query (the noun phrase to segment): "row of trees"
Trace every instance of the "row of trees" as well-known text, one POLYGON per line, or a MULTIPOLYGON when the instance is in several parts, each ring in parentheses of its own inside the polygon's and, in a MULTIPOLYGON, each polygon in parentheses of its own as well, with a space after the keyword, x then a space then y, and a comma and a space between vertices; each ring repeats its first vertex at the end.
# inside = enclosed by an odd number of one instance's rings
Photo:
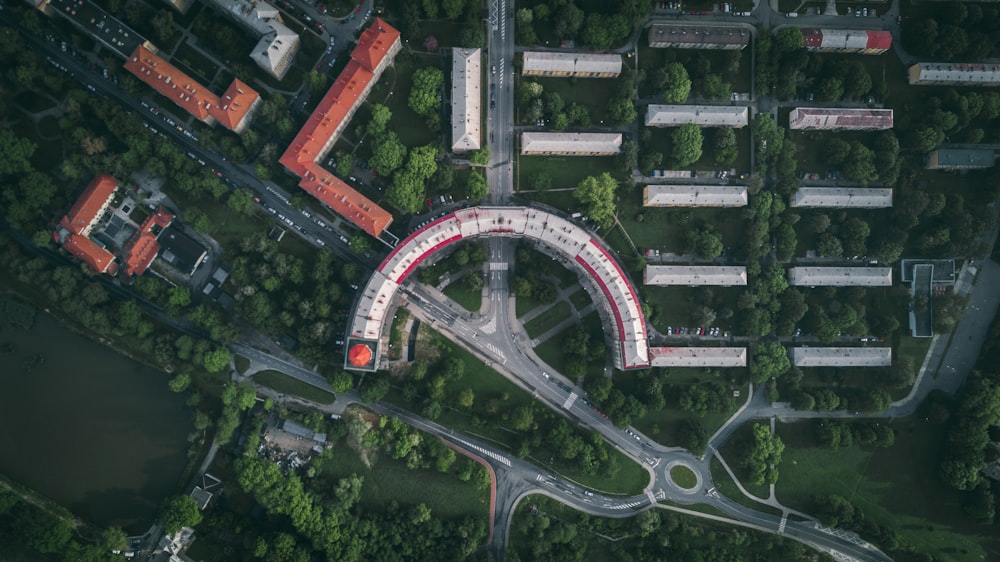
POLYGON ((470 48, 484 48, 486 39, 480 3, 472 0, 421 0, 412 2, 403 2, 400 7, 400 30, 404 36, 413 38, 423 36, 421 20, 434 20, 445 19, 462 22, 462 31, 458 38, 458 46, 470 48))
POLYGON ((946 6, 935 6, 931 5, 924 7, 920 16, 905 18, 902 23, 901 34, 904 46, 907 51, 915 55, 930 56, 946 60, 961 60, 965 62, 973 62, 996 56, 997 50, 992 36, 1000 27, 1000 10, 992 6, 986 7, 972 3, 951 3, 946 6))
POLYGON ((622 44, 641 22, 648 8, 646 4, 638 0, 624 0, 609 7, 611 11, 593 12, 588 13, 578 7, 576 0, 551 0, 538 3, 530 8, 520 8, 515 12, 516 38, 518 44, 527 46, 541 44, 544 39, 547 45, 550 37, 553 41, 579 39, 592 51, 605 51, 622 44))

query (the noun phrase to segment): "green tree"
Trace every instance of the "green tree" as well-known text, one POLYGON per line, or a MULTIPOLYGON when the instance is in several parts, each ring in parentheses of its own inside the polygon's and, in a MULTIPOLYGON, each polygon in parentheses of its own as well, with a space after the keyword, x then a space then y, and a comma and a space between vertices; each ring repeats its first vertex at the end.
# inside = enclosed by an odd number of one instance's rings
POLYGON ((469 160, 472 164, 477 165, 486 166, 489 162, 490 152, 488 147, 484 147, 480 149, 472 152, 469 156, 469 160))
POLYGON ((168 385, 171 391, 179 393, 184 391, 189 387, 191 380, 189 373, 180 373, 171 379, 168 385))
POLYGON ((750 370, 752 380, 757 383, 761 383, 773 378, 777 378, 787 372, 791 366, 787 351, 780 342, 771 340, 758 342, 752 345, 750 370))
POLYGON ((339 370, 330 378, 331 386, 334 391, 342 393, 351 390, 354 384, 352 375, 345 371, 339 370))
POLYGON ((584 179, 577 187, 574 192, 574 197, 579 201, 587 205, 587 216, 603 228, 609 227, 614 223, 616 210, 615 201, 615 191, 617 187, 617 182, 609 173, 605 172, 598 176, 590 176, 584 179))
POLYGON ((533 412, 530 406, 521 406, 514 409, 511 413, 511 422, 514 429, 521 431, 526 431, 531 429, 534 425, 534 419, 533 412))
POLYGON ((715 129, 713 137, 713 143, 716 163, 721 166, 729 166, 735 161, 738 155, 738 147, 735 133, 732 128, 724 127, 715 129))
POLYGON ((448 19, 454 20, 459 18, 465 8, 466 4, 466 0, 441 0, 441 6, 448 19))
POLYGON ((637 117, 637 113, 635 105, 631 99, 627 98, 612 99, 609 105, 609 117, 612 123, 620 125, 624 125, 636 121, 637 117))
POLYGON ((489 187, 484 175, 476 171, 473 171, 469 174, 467 186, 467 194, 469 200, 476 201, 482 199, 488 194, 489 187))
POLYGON ((425 187, 424 182, 420 180, 418 176, 405 170, 398 173, 393 177, 393 181, 386 192, 386 198, 389 203, 406 212, 415 213, 421 209, 425 198, 425 187))
POLYGON ((168 535, 172 535, 183 527, 192 527, 198 525, 202 520, 202 514, 193 498, 187 495, 169 497, 164 503, 160 512, 160 521, 168 535))
POLYGON ((694 253, 707 260, 711 260, 721 255, 723 248, 722 240, 720 236, 711 225, 704 225, 703 227, 689 230, 687 234, 687 250, 694 253))
POLYGON ((804 40, 802 32, 800 28, 793 26, 786 26, 774 33, 774 38, 773 45, 778 49, 782 51, 792 51, 803 48, 804 40))
POLYGON ((224 347, 217 347, 205 353, 203 359, 203 363, 206 370, 212 373, 221 372, 230 365, 231 355, 228 349, 224 347))
POLYGON ((440 92, 443 86, 444 76, 442 70, 436 67, 423 67, 418 69, 413 73, 411 90, 408 100, 408 106, 417 114, 426 117, 439 111, 441 105, 440 92))
POLYGON ((392 131, 388 131, 374 143, 372 156, 369 162, 374 169, 383 177, 387 177, 403 165, 407 152, 406 147, 400 142, 396 133, 392 131))
POLYGON ((367 133, 375 137, 379 137, 388 130, 388 125, 391 119, 392 114, 389 108, 381 104, 374 104, 371 109, 371 116, 367 128, 367 133))
POLYGON ((702 85, 702 92, 705 97, 712 100, 729 100, 732 94, 732 88, 730 83, 723 81, 721 75, 717 74, 710 74, 704 78, 702 85))
POLYGON ((30 160, 37 147, 33 142, 14 133, 12 129, 7 128, 0 131, 0 175, 8 175, 26 173, 32 169, 30 160))
POLYGON ((360 395, 363 401, 368 402, 376 402, 383 399, 387 395, 390 388, 389 380, 386 375, 370 374, 365 377, 360 389, 360 395))
POLYGON ((672 104, 680 104, 685 102, 690 94, 691 86, 691 80, 685 67, 681 63, 674 62, 667 64, 658 70, 655 78, 655 82, 659 89, 663 90, 663 95, 666 102, 672 104))
POLYGON ((254 207, 253 193, 248 190, 242 188, 231 192, 227 200, 227 205, 232 209, 237 212, 245 215, 250 213, 254 207))
POLYGON ((674 130, 672 137, 672 149, 671 156, 674 166, 679 167, 683 167, 692 164, 700 159, 702 155, 702 146, 703 138, 701 130, 699 126, 695 124, 685 124, 674 130))

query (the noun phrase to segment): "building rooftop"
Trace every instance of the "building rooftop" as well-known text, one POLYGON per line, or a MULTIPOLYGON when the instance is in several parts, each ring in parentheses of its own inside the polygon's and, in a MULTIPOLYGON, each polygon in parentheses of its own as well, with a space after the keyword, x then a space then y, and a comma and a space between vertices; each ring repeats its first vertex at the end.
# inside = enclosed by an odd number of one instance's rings
POLYGON ((392 54, 392 47, 399 42, 400 33, 378 17, 373 24, 363 32, 357 46, 352 52, 352 59, 330 88, 279 160, 289 171, 301 178, 299 187, 366 232, 377 238, 392 221, 392 215, 387 211, 329 172, 318 163, 332 147, 344 125, 364 99, 377 77, 375 71, 381 72, 383 60, 392 54))
POLYGON ((543 73, 566 74, 620 74, 622 69, 622 59, 620 54, 571 53, 555 52, 524 51, 522 71, 525 74, 543 73))
POLYGON ((186 275, 191 275, 207 254, 206 249, 196 240, 181 230, 175 225, 171 225, 160 234, 159 242, 163 249, 161 259, 186 275))
POLYGON ((689 23, 670 23, 656 22, 651 25, 648 32, 649 44, 654 47, 675 45, 680 47, 701 48, 730 48, 741 49, 748 45, 751 37, 750 30, 740 25, 689 23))
POLYGON ((795 130, 876 130, 891 129, 893 125, 893 109, 826 108, 809 108, 803 107, 793 109, 789 115, 789 128, 795 130))
POLYGON ((829 187, 800 187, 791 198, 791 207, 859 208, 882 208, 893 207, 893 194, 891 188, 851 188, 829 187))
POLYGON ((235 78, 220 98, 206 87, 194 80, 159 56, 144 44, 138 46, 123 67, 159 93, 200 120, 208 122, 216 121, 232 131, 239 131, 244 127, 246 119, 260 98, 257 92, 239 80, 235 78))
POLYGON ((882 367, 891 365, 891 347, 793 347, 792 352, 792 361, 794 366, 803 367, 882 367))
POLYGON ((150 266, 160 250, 158 239, 159 234, 172 223, 175 216, 160 205, 156 211, 145 219, 139 230, 135 233, 126 246, 124 252, 125 274, 135 276, 142 275, 150 266))
POLYGON ((60 225, 74 234, 81 234, 85 236, 89 234, 89 230, 108 204, 118 185, 118 180, 110 175, 99 175, 89 183, 66 215, 60 220, 60 225))
POLYGON ((746 266, 673 266, 647 265, 644 271, 644 284, 662 286, 668 285, 691 286, 747 286, 746 266))
POLYGON ((789 271, 789 280, 791 285, 800 286, 892 286, 892 268, 888 267, 791 267, 789 271))
POLYGON ((995 162, 995 150, 991 148, 938 148, 931 153, 936 160, 936 167, 981 168, 988 168, 993 166, 995 162))
POLYGON ((704 127, 732 127, 737 128, 747 126, 749 111, 747 106, 679 105, 648 105, 645 121, 645 125, 667 127, 694 124, 704 127))
POLYGON ((523 132, 521 136, 522 154, 536 153, 595 154, 606 155, 617 154, 620 150, 623 137, 621 133, 561 133, 539 132, 523 132))
POLYGON ((63 243, 63 247, 78 259, 88 264, 91 268, 100 273, 107 273, 112 276, 116 274, 119 268, 114 255, 104 248, 85 236, 77 234, 69 234, 63 243))
POLYGON ((745 367, 747 363, 747 351, 745 347, 649 347, 650 365, 654 367, 745 367))
POLYGON ((452 52, 452 93, 451 97, 452 113, 451 121, 452 129, 452 151, 463 152, 481 148, 482 56, 480 49, 464 49, 454 48, 452 52))
POLYGON ((976 63, 953 63, 931 62, 922 62, 912 65, 909 69, 910 84, 943 82, 966 83, 978 83, 990 85, 1000 83, 1000 64, 976 63))
POLYGON ((746 206, 748 202, 748 196, 746 187, 737 185, 686 185, 654 184, 645 186, 644 191, 643 205, 652 207, 663 206, 718 206, 733 207, 746 206))

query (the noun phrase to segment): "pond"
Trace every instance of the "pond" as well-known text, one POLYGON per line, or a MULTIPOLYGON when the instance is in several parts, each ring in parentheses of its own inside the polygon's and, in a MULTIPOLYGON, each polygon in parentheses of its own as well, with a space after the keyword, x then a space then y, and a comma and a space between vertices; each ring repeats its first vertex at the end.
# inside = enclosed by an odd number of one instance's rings
POLYGON ((192 431, 192 411, 184 403, 184 397, 168 391, 166 375, 134 361, 69 330, 39 311, 29 329, 16 326, 0 302, 0 426, 0 473, 60 503, 80 517, 101 527, 116 523, 130 532, 145 532, 165 496, 175 493, 187 461, 187 434, 192 431))

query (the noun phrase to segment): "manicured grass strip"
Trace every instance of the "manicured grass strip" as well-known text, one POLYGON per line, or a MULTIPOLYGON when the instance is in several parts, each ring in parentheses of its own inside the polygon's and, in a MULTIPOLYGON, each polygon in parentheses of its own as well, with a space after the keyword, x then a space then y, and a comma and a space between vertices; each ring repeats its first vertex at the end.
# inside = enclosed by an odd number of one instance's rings
POLYGON ((322 390, 281 373, 277 371, 269 370, 258 372, 253 377, 254 381, 259 384, 266 386, 282 393, 293 395, 315 402, 322 404, 331 404, 335 399, 335 395, 329 392, 322 390))
POLYGON ((530 337, 535 338, 556 326, 570 316, 570 307, 568 303, 564 301, 560 301, 553 306, 549 308, 528 322, 524 327, 530 337))
POLYGON ((569 298, 570 301, 578 311, 583 309, 590 305, 592 301, 590 296, 585 289, 581 287, 578 291, 572 294, 569 298))
POLYGON ((249 368, 251 363, 249 359, 241 355, 235 354, 234 358, 236 369, 239 374, 245 373, 249 368))
POLYGON ((713 457, 710 464, 713 482, 716 488, 719 493, 740 504, 759 511, 776 515, 782 515, 780 511, 767 505, 754 501, 747 497, 741 492, 725 470, 719 460, 713 457))
POLYGON ((678 486, 685 489, 691 489, 695 487, 697 483, 697 478, 693 471, 686 467, 681 465, 676 465, 670 469, 670 479, 678 486))
MULTIPOLYGON (((482 290, 469 291, 461 280, 456 280, 445 287, 444 294, 470 312, 478 312, 482 304, 482 290)), ((479 271, 477 270, 469 273, 469 275, 480 275, 479 271)))

